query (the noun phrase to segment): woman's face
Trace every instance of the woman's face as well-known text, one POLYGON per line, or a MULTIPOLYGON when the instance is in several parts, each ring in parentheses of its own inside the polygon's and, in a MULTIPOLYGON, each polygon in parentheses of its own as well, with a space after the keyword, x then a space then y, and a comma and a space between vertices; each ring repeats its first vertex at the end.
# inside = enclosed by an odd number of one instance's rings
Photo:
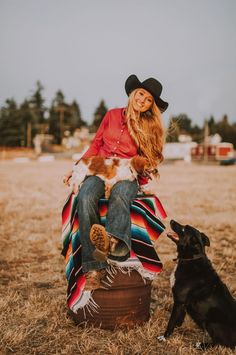
POLYGON ((134 96, 133 103, 132 101, 133 109, 136 111, 138 111, 142 113, 145 112, 150 109, 154 101, 152 96, 149 92, 144 89, 140 88, 139 90, 138 88, 134 96))

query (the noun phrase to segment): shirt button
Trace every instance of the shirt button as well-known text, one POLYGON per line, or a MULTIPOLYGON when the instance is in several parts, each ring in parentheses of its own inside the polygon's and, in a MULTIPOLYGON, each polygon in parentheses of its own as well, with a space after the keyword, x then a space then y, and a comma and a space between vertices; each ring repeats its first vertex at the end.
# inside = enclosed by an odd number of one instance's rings
POLYGON ((119 144, 119 141, 116 142, 119 144))
POLYGON ((123 129, 122 128, 121 133, 123 133, 123 129))
POLYGON ((116 148, 118 147, 114 147, 114 150, 118 149, 116 148))
POLYGON ((118 154, 114 154, 114 157, 118 156, 116 155, 118 154))

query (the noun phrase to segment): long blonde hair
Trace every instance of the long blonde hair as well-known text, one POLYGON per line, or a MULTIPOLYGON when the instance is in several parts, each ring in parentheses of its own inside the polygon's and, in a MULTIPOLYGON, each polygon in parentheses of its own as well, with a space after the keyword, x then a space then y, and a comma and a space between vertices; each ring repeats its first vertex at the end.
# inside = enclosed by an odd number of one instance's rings
POLYGON ((157 163, 162 161, 163 159, 162 151, 165 140, 165 132, 160 111, 154 101, 148 112, 142 113, 138 112, 133 109, 133 102, 135 94, 139 89, 136 89, 130 94, 126 111, 127 124, 129 132, 132 138, 136 144, 138 148, 140 154, 144 156, 148 159, 150 167, 156 167, 157 163))

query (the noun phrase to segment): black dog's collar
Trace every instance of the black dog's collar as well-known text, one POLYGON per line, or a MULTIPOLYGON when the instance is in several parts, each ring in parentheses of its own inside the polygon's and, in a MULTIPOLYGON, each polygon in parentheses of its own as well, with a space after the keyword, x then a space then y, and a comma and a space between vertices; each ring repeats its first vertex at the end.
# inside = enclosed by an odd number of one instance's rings
POLYGON ((205 257, 205 255, 203 254, 197 254, 192 258, 176 258, 172 260, 175 261, 188 261, 195 260, 205 257))

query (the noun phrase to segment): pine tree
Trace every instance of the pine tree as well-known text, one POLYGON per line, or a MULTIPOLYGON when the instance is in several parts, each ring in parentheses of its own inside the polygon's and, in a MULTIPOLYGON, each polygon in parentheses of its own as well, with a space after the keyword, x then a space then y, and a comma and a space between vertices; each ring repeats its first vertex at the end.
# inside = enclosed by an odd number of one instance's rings
POLYGON ((21 118, 22 123, 22 129, 24 133, 24 146, 31 147, 32 145, 32 139, 37 133, 37 128, 36 123, 34 118, 35 118, 30 107, 30 104, 28 100, 24 100, 24 101, 20 106, 19 110, 19 114, 21 118))
POLYGON ((192 126, 192 121, 188 116, 187 114, 180 114, 176 116, 174 116, 170 119, 169 126, 167 130, 167 142, 178 142, 178 138, 180 134, 183 134, 190 135, 194 141, 200 142, 203 136, 203 129, 198 127, 197 125, 192 126))
POLYGON ((234 138, 235 133, 232 126, 231 126, 229 122, 228 117, 227 115, 224 115, 221 120, 217 123, 217 130, 222 139, 223 142, 228 142, 233 143, 235 139, 234 138))
POLYGON ((107 108, 104 100, 101 100, 99 104, 94 113, 94 119, 92 124, 90 128, 91 133, 92 132, 96 132, 99 126, 107 111, 107 108))
POLYGON ((53 135, 55 143, 60 144, 63 137, 64 127, 63 128, 64 120, 64 116, 65 104, 64 99, 65 99, 64 95, 60 89, 56 93, 55 97, 52 101, 52 104, 50 109, 49 124, 49 134, 53 135))
POLYGON ((20 146, 25 146, 24 127, 22 124, 22 119, 19 112, 17 105, 14 99, 7 99, 3 107, 0 112, 0 146, 11 146, 15 147, 20 146))
POLYGON ((71 129, 74 130, 83 126, 85 126, 88 124, 82 119, 81 112, 80 108, 78 104, 75 99, 70 106, 70 118, 69 122, 71 126, 71 129))
POLYGON ((40 82, 41 81, 37 81, 36 84, 36 88, 30 99, 30 105, 32 112, 33 116, 34 114, 34 119, 37 124, 42 124, 45 122, 44 115, 45 109, 44 104, 45 100, 42 95, 42 90, 43 92, 44 88, 40 82))
POLYGON ((80 108, 78 104, 75 100, 71 104, 65 103, 65 97, 62 91, 58 90, 56 93, 55 97, 52 102, 50 110, 49 125, 49 133, 53 135, 57 144, 61 143, 65 131, 69 131, 72 135, 76 128, 80 128, 82 126, 87 124, 82 120, 80 108))

